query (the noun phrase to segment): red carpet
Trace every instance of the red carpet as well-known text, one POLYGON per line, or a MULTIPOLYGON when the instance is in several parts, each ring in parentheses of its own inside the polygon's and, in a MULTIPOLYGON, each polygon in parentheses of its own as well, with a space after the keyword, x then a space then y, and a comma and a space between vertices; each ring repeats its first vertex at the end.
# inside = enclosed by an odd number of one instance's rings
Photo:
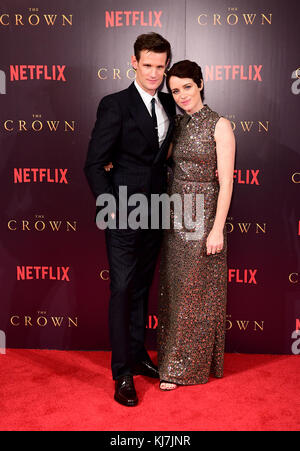
MULTIPOLYGON (((143 431, 244 430, 264 431, 269 430, 300 430, 299 382, 300 356, 225 354, 225 375, 223 379, 212 379, 205 385, 182 387, 170 393, 161 392, 158 387, 158 382, 141 376, 134 377, 140 401, 139 406, 128 408, 117 404, 113 399, 113 384, 110 373, 110 352, 88 352, 33 350, 8 350, 6 355, 0 355, 1 378, 0 399, 0 430, 29 431, 97 430, 102 431, 143 431)), ((155 361, 156 353, 150 353, 155 361)))

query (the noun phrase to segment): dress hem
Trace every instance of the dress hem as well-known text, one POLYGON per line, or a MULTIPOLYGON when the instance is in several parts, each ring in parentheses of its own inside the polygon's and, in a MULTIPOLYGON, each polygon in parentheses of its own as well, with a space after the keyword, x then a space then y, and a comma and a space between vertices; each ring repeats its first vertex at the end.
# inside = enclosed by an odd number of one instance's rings
POLYGON ((203 381, 203 380, 196 381, 191 382, 191 381, 183 381, 171 376, 159 374, 160 378, 160 381, 163 381, 169 383, 173 383, 178 385, 182 385, 186 386, 191 385, 202 385, 208 383, 210 378, 211 377, 219 379, 223 378, 223 376, 213 375, 208 376, 208 378, 203 381))

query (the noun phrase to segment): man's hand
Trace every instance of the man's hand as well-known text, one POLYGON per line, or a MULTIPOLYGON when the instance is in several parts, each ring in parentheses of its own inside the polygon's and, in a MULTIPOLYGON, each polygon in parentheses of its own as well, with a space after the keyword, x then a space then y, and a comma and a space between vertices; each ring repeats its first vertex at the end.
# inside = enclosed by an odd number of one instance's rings
POLYGON ((108 165, 104 166, 105 171, 110 171, 113 167, 113 165, 111 161, 108 165))

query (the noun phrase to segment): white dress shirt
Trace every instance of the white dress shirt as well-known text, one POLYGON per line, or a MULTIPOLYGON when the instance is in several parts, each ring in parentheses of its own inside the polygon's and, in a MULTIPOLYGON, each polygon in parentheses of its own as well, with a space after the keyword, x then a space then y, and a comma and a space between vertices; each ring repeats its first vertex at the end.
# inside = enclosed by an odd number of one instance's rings
POLYGON ((151 101, 154 97, 155 100, 155 109, 157 120, 158 127, 159 147, 163 142, 167 133, 169 125, 169 120, 167 115, 158 97, 157 90, 154 96, 151 95, 142 89, 139 85, 135 79, 134 84, 142 98, 147 109, 151 117, 151 101))

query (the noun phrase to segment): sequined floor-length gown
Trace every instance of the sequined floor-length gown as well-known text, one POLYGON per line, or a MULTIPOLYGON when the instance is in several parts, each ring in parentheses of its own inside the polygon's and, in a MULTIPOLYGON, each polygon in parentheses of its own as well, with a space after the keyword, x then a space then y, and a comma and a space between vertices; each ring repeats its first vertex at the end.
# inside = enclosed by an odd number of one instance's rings
POLYGON ((227 289, 227 262, 226 258, 227 248, 226 234, 224 228, 224 247, 220 253, 206 255, 206 239, 213 225, 216 213, 219 184, 216 176, 217 160, 214 136, 215 126, 220 116, 206 105, 202 109, 190 116, 186 113, 178 118, 173 149, 174 171, 173 179, 169 187, 169 196, 177 192, 181 195, 194 193, 193 208, 194 215, 196 210, 195 194, 204 194, 204 212, 203 235, 201 239, 194 240, 188 239, 187 233, 190 229, 174 229, 174 210, 171 209, 171 228, 164 231, 164 236, 160 268, 160 290, 158 314, 158 360, 160 379, 171 382, 185 385, 206 383, 211 375, 222 378, 223 372, 227 289))

